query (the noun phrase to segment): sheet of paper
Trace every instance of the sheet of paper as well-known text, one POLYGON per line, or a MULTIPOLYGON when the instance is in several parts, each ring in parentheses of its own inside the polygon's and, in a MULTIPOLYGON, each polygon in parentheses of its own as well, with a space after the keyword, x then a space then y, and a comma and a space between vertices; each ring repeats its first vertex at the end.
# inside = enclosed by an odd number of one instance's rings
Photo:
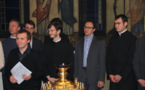
POLYGON ((2 76, 2 72, 0 72, 0 90, 3 90, 3 85, 2 76))
POLYGON ((22 77, 23 74, 27 75, 28 77, 32 72, 25 67, 21 62, 18 62, 11 70, 12 75, 16 78, 18 82, 16 83, 21 84, 24 80, 22 77))

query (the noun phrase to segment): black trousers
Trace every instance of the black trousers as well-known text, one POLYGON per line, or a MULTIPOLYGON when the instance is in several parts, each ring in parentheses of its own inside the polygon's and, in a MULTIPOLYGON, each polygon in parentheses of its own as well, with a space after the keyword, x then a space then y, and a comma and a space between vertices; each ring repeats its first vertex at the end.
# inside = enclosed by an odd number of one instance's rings
POLYGON ((119 83, 114 83, 110 81, 110 89, 108 90, 137 90, 138 85, 136 80, 135 77, 136 76, 131 76, 126 79, 123 79, 118 82, 119 83))
POLYGON ((142 87, 139 83, 138 85, 138 90, 145 90, 145 87, 142 87))
POLYGON ((3 86, 4 90, 10 90, 9 83, 5 75, 6 74, 2 74, 3 82, 3 86))

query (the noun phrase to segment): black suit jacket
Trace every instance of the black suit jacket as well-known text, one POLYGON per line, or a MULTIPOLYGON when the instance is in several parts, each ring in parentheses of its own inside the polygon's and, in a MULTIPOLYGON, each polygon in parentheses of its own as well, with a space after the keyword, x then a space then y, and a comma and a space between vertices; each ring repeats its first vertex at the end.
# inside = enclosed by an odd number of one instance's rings
POLYGON ((144 79, 145 81, 145 47, 144 49, 145 45, 145 36, 143 36, 143 37, 137 40, 136 45, 136 50, 135 51, 133 64, 136 76, 137 79, 144 79))
POLYGON ((43 45, 41 41, 42 40, 39 40, 33 37, 32 48, 33 50, 38 51, 39 51, 43 50, 43 45))
POLYGON ((10 53, 8 57, 8 59, 5 70, 6 74, 6 76, 8 80, 10 83, 10 88, 13 90, 40 90, 41 82, 41 77, 44 76, 45 76, 44 68, 45 70, 45 68, 43 64, 42 60, 40 60, 39 53, 38 55, 35 51, 31 50, 29 55, 28 53, 21 61, 19 59, 18 51, 19 52, 18 48, 14 49, 10 52, 10 53), (29 69, 32 73, 31 75, 32 75, 31 79, 27 81, 24 80, 20 85, 16 83, 14 84, 12 84, 9 80, 10 76, 12 75, 10 71, 11 71, 11 70, 19 61, 25 66, 25 67, 29 69))

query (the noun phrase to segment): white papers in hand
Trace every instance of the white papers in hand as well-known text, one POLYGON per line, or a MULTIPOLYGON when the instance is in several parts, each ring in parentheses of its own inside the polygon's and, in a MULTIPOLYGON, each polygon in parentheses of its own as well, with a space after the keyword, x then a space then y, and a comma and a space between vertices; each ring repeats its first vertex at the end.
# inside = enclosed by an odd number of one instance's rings
POLYGON ((11 70, 12 75, 17 79, 17 83, 20 84, 25 80, 22 78, 23 73, 24 74, 28 76, 32 73, 29 69, 28 69, 20 62, 18 62, 11 70))

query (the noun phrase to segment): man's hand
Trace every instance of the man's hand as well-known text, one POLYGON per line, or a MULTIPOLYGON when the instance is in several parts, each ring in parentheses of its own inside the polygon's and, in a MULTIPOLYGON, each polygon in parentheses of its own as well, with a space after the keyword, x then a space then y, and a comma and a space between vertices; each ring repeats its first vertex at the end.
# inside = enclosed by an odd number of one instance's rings
POLYGON ((78 78, 75 78, 73 79, 78 81, 78 78))
POLYGON ((98 81, 97 85, 100 89, 101 88, 104 86, 104 82, 102 81, 98 81))
POLYGON ((10 82, 14 84, 15 83, 17 83, 17 78, 16 80, 12 74, 9 79, 10 79, 10 82))
POLYGON ((144 87, 145 87, 145 80, 141 79, 138 80, 138 81, 141 86, 144 87))
POLYGON ((54 83, 60 79, 52 78, 54 77, 47 76, 47 79, 52 83, 54 83))
POLYGON ((31 75, 28 76, 24 74, 23 73, 22 78, 25 80, 29 80, 31 77, 31 75))
POLYGON ((117 81, 115 79, 115 75, 109 75, 110 78, 113 83, 117 83, 117 81))
POLYGON ((117 83, 123 78, 121 76, 117 74, 118 75, 115 75, 114 79, 117 83))

